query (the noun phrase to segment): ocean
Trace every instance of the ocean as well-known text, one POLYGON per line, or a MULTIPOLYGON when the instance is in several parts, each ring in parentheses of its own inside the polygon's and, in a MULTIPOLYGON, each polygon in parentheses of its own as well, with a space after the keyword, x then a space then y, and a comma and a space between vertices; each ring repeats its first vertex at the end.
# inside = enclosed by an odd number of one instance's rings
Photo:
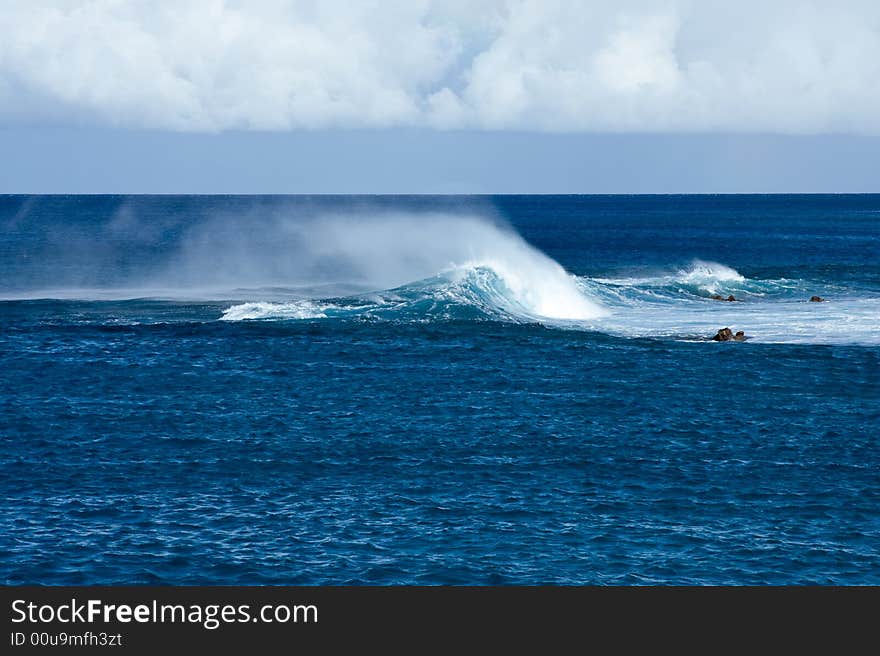
POLYGON ((676 196, 0 196, 0 581, 11 584, 880 584, 880 195, 684 195, 676 196), (747 341, 723 343, 710 339, 723 327, 744 331, 747 341))

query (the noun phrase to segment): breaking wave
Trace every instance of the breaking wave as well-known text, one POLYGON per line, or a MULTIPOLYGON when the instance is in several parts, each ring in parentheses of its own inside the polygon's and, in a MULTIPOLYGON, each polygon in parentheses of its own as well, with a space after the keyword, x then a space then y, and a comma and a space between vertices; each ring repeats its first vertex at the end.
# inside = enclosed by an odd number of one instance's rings
POLYGON ((278 302, 251 302, 233 305, 224 312, 221 318, 228 321, 247 319, 305 319, 357 317, 418 320, 482 318, 517 321, 540 321, 559 324, 591 321, 607 314, 606 310, 590 298, 584 289, 556 263, 549 260, 553 267, 544 262, 532 263, 542 269, 546 277, 529 278, 534 270, 524 265, 520 271, 503 264, 468 264, 452 268, 432 277, 395 288, 363 295, 317 301, 306 299, 278 302))
POLYGON ((663 338, 704 342, 719 328, 727 326, 744 330, 753 341, 769 343, 880 343, 880 335, 875 327, 880 308, 880 296, 857 297, 840 288, 802 280, 749 278, 727 265, 696 260, 689 265, 654 274, 621 278, 578 277, 569 275, 557 264, 539 252, 534 260, 472 263, 449 268, 438 275, 383 291, 328 299, 298 299, 280 302, 251 302, 232 305, 221 315, 223 320, 377 319, 390 321, 475 320, 485 319, 518 322, 537 322, 551 326, 595 331, 627 338, 663 338), (813 303, 808 300, 813 293, 830 297, 827 302, 813 303), (737 302, 722 302, 712 297, 734 295, 737 302))
POLYGON ((558 262, 536 249, 509 228, 478 217, 432 215, 415 218, 408 216, 386 216, 366 222, 353 222, 343 218, 327 219, 311 227, 308 246, 290 255, 313 260, 312 270, 322 267, 348 279, 335 282, 364 287, 371 291, 334 298, 288 300, 272 303, 247 303, 231 307, 221 317, 226 320, 319 318, 368 314, 386 316, 391 312, 428 317, 436 316, 453 317, 469 313, 498 318, 568 322, 595 320, 607 312, 558 262))

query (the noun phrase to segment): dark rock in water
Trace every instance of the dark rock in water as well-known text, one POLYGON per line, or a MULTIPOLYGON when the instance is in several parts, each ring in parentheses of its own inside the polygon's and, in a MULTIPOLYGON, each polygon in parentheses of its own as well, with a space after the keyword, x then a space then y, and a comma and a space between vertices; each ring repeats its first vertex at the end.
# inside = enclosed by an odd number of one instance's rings
POLYGON ((734 334, 730 328, 725 327, 717 331, 716 335, 713 337, 713 341, 744 341, 747 339, 743 331, 738 331, 734 334))
POLYGON ((733 295, 729 295, 725 300, 729 302, 733 302, 737 300, 733 295))
POLYGON ((826 300, 825 299, 819 296, 814 295, 810 298, 810 302, 823 302, 826 300))
POLYGON ((738 300, 732 295, 730 295, 726 298, 718 294, 714 294, 709 297, 713 300, 732 302, 738 300))

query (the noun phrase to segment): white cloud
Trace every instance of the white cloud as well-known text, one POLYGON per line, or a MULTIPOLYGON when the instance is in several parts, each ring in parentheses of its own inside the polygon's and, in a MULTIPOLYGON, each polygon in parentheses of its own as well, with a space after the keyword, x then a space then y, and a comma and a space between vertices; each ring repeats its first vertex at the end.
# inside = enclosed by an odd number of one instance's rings
POLYGON ((96 122, 122 126, 183 130, 346 128, 401 126, 564 131, 722 131, 880 134, 880 2, 739 1, 606 2, 582 0, 397 0, 248 0, 131 1, 111 0, 1 0, 0 5, 0 122, 96 122))

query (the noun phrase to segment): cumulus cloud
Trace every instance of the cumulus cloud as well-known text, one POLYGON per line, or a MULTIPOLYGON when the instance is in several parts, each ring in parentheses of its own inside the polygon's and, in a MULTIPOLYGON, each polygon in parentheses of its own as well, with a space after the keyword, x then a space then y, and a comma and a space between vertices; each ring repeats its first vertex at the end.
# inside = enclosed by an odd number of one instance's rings
POLYGON ((194 131, 388 127, 392 126, 553 131, 747 132, 880 134, 880 3, 870 0, 843 2, 670 0, 666 2, 575 0, 179 0, 3 0, 0 13, 0 122, 106 123, 117 126, 194 131))

